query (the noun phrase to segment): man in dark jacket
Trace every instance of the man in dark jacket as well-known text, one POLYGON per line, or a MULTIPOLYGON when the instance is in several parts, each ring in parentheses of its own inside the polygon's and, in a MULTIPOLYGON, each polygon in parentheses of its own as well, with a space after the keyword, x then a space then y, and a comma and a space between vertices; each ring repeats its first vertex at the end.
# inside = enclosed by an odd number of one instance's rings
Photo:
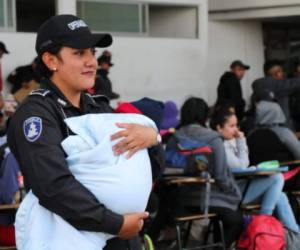
POLYGON ((119 94, 115 93, 112 89, 112 85, 111 81, 108 76, 109 72, 109 70, 113 65, 113 63, 111 63, 111 57, 106 55, 107 54, 103 54, 97 59, 99 67, 97 71, 96 81, 94 87, 94 91, 95 91, 94 95, 105 95, 110 100, 119 98, 119 94))
POLYGON ((287 125, 288 125, 290 129, 294 129, 293 122, 291 118, 291 111, 289 105, 290 100, 289 99, 290 95, 294 93, 300 89, 300 77, 296 77, 294 78, 288 79, 284 77, 284 73, 281 65, 276 61, 269 61, 265 63, 264 68, 265 73, 266 77, 255 80, 252 85, 254 98, 262 93, 267 91, 271 94, 281 107, 285 115, 287 121, 287 125))
POLYGON ((230 67, 230 71, 225 72, 222 76, 217 90, 218 95, 216 105, 217 106, 229 103, 233 104, 235 108, 237 116, 240 120, 243 118, 245 106, 245 101, 243 98, 241 84, 240 82, 244 75, 246 70, 250 69, 250 66, 243 63, 239 60, 235 60, 237 61, 232 62, 230 67))

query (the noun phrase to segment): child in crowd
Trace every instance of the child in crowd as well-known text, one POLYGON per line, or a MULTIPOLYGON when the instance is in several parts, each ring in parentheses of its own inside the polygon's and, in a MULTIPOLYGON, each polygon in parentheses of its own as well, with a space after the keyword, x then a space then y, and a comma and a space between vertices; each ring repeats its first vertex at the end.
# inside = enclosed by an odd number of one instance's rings
MULTIPOLYGON (((279 218, 286 227, 296 232, 299 232, 299 227, 296 222, 295 218, 286 195, 282 191, 284 180, 282 174, 277 174, 263 178, 259 178, 252 180, 242 203, 247 204, 261 199, 261 205, 260 214, 265 214, 272 215, 275 209, 279 218)), ((238 120, 235 114, 228 110, 223 109, 213 115, 210 123, 211 127, 219 133, 223 137, 224 141, 223 143, 226 156, 226 163, 229 168, 247 168, 249 165, 249 160, 247 143, 243 133, 237 127, 238 120)), ((245 182, 238 182, 241 191, 245 189, 245 182)))

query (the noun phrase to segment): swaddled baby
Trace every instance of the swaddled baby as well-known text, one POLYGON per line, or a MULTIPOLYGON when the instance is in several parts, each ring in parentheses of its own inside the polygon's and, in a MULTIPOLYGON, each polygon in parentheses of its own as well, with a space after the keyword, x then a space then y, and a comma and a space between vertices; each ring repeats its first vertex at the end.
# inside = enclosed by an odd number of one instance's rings
MULTIPOLYGON (((119 141, 111 141, 111 135, 121 130, 116 125, 116 123, 132 123, 139 124, 155 128, 154 122, 143 115, 129 114, 89 114, 83 116, 68 118, 65 121, 69 129, 75 134, 68 137, 62 142, 62 146, 67 155, 67 163, 74 177, 95 195, 97 199, 109 209, 117 213, 122 214, 141 212, 145 210, 151 189, 152 183, 151 167, 147 149, 141 150, 134 154, 130 159, 126 159, 124 155, 115 156, 112 147, 119 141)), ((23 201, 17 213, 16 220, 16 234, 17 246, 19 250, 41 250, 45 249, 50 250, 77 250, 97 250, 102 249, 105 245, 107 240, 114 236, 103 233, 81 231, 77 230, 59 216, 39 205, 37 197, 30 191, 23 201)))

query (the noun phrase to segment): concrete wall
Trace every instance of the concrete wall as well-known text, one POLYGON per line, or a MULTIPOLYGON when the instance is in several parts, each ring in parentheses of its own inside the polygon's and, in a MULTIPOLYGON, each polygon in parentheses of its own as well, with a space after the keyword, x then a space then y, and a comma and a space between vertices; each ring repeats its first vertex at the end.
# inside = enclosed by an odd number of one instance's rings
POLYGON ((209 10, 225 10, 242 9, 253 8, 272 7, 276 7, 289 6, 298 5, 300 4, 299 0, 209 0, 208 2, 209 6, 209 10))
POLYGON ((218 85, 220 76, 227 70, 229 70, 230 63, 234 60, 239 59, 251 66, 251 69, 246 74, 242 82, 242 86, 244 94, 244 98, 248 101, 251 94, 251 84, 253 80, 263 75, 262 66, 264 62, 263 44, 262 37, 262 31, 260 22, 250 21, 210 21, 208 25, 208 47, 207 80, 207 84, 209 84, 208 92, 209 102, 212 105, 216 99, 216 89, 218 85))
MULTIPOLYGON (((146 96, 162 100, 173 99, 181 104, 186 97, 190 95, 197 95, 207 98, 207 88, 205 77, 207 49, 207 4, 206 0, 181 1, 177 0, 172 1, 166 0, 164 3, 198 4, 200 10, 199 21, 200 39, 179 39, 136 37, 130 37, 118 36, 114 37, 114 44, 109 49, 113 54, 112 61, 116 64, 111 70, 111 76, 114 90, 121 94, 121 99, 131 101, 146 96)), ((30 33, 0 32, 1 41, 4 41, 11 52, 9 55, 5 55, 2 61, 2 67, 5 78, 15 67, 29 63, 35 56, 34 46, 36 34, 30 33)), ((57 13, 70 13, 67 7, 66 0, 59 3, 60 9, 57 13)), ((70 12, 74 11, 74 5, 71 4, 70 12)), ((162 2, 155 0, 153 2, 157 3, 162 2)), ((99 50, 99 54, 103 50, 99 50)))
POLYGON ((209 0, 210 20, 234 20, 257 19, 277 17, 294 16, 299 16, 300 10, 300 0, 284 0, 286 1, 278 0, 222 0, 209 0))
POLYGON ((197 29, 199 23, 194 21, 197 20, 197 7, 184 7, 186 8, 178 7, 174 7, 170 8, 169 6, 159 7, 156 4, 154 7, 150 7, 149 16, 150 16, 149 31, 150 36, 157 37, 170 37, 177 38, 175 37, 192 38, 196 38, 198 35, 197 29))

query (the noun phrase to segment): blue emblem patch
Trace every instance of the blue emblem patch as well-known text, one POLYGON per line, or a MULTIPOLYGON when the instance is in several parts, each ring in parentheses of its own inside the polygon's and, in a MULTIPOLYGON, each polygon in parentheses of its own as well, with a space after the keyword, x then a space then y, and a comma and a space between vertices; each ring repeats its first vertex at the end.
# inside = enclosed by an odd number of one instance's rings
POLYGON ((24 134, 27 140, 31 142, 33 142, 37 140, 40 136, 42 131, 42 119, 38 117, 31 117, 27 119, 26 119, 23 124, 23 128, 24 134))

